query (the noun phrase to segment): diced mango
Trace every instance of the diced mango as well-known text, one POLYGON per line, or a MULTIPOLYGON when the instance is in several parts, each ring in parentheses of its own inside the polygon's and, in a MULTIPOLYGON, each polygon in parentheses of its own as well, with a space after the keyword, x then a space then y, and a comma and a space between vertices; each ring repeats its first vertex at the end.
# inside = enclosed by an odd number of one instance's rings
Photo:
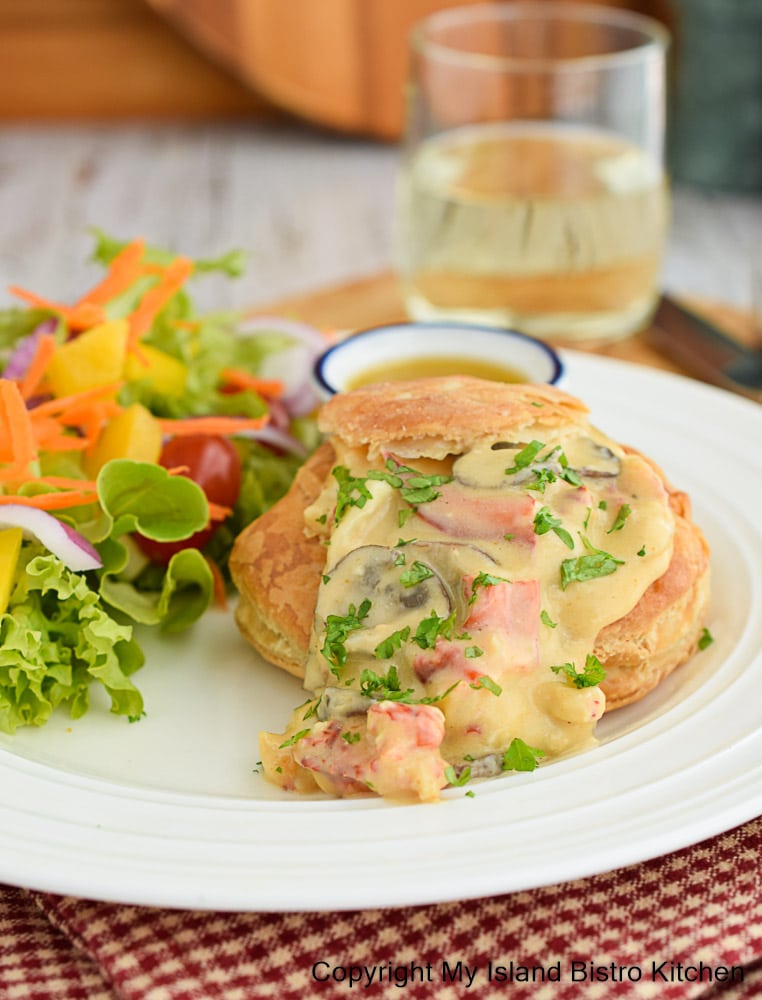
POLYGON ((129 354, 126 359, 123 376, 129 381, 145 380, 158 392, 164 395, 175 397, 181 396, 184 391, 188 372, 185 364, 178 359, 148 344, 140 344, 139 354, 129 354))
POLYGON ((95 478, 104 464, 113 459, 122 458, 158 463, 162 445, 162 431, 158 421, 142 404, 136 403, 126 408, 108 422, 94 447, 85 457, 84 462, 85 469, 90 478, 95 478))
POLYGON ((17 527, 0 529, 0 614, 4 613, 7 608, 12 590, 22 539, 22 529, 17 527))
POLYGON ((55 396, 62 397, 119 381, 123 378, 128 336, 127 320, 121 319, 103 323, 60 345, 56 350, 46 370, 46 378, 55 396))

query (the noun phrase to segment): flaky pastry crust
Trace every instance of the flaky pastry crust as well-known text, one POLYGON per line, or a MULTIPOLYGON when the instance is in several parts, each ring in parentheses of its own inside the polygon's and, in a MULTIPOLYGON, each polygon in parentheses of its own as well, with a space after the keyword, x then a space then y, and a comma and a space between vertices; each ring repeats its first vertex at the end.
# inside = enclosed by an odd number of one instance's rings
POLYGON ((446 377, 370 385, 346 394, 335 395, 323 408, 319 416, 319 427, 325 434, 337 436, 350 446, 367 448, 369 456, 374 459, 385 446, 405 458, 421 457, 442 458, 449 454, 459 454, 484 438, 499 438, 508 432, 514 435, 527 428, 558 427, 584 423, 588 413, 587 407, 579 400, 551 386, 522 384, 508 385, 467 376, 446 377))
MULTIPOLYGON (((461 452, 483 438, 520 437, 522 432, 587 422, 588 410, 579 400, 551 386, 505 385, 462 376, 375 385, 334 397, 320 412, 320 429, 352 447, 366 447, 371 457, 389 448, 402 457, 438 457, 461 452)), ((303 677, 315 604, 326 557, 325 541, 305 532, 304 511, 317 499, 336 460, 330 438, 304 465, 286 496, 244 531, 236 542, 229 566, 241 596, 236 617, 243 634, 265 658, 298 677, 303 677)), ((594 651, 607 670, 603 685, 608 711, 641 699, 696 650, 709 598, 709 550, 702 532, 692 521, 689 497, 671 486, 659 468, 654 466, 664 483, 675 518, 674 550, 668 570, 647 589, 631 612, 599 632, 594 651)))

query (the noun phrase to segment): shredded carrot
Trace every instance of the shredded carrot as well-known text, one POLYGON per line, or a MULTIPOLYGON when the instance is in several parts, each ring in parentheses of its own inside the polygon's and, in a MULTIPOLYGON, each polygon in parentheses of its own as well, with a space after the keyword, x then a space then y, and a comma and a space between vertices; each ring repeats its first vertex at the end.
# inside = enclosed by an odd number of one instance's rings
POLYGON ((210 521, 224 521, 232 512, 231 508, 208 501, 209 517, 210 521))
POLYGON ((227 600, 227 592, 224 578, 218 565, 208 556, 203 556, 211 571, 213 582, 213 593, 215 604, 223 611, 227 610, 228 603, 227 600))
POLYGON ((33 408, 30 412, 32 417, 58 415, 71 409, 76 404, 85 403, 103 398, 111 398, 122 386, 123 382, 115 382, 82 391, 71 395, 49 400, 33 408))
POLYGON ((160 310, 172 296, 177 293, 193 271, 193 262, 187 257, 176 257, 167 267, 158 283, 146 292, 137 308, 133 312, 129 318, 130 333, 128 343, 128 350, 133 350, 137 345, 140 339, 148 332, 155 317, 160 310))
POLYGON ((114 383, 41 403, 28 411, 34 439, 39 450, 56 452, 85 450, 95 443, 108 419, 122 411, 122 407, 112 398, 101 398, 112 396, 121 383, 114 383), (67 428, 76 428, 81 434, 75 435, 67 433, 67 428))
POLYGON ((65 433, 56 421, 51 418, 40 423, 34 422, 35 435, 40 451, 58 452, 75 451, 82 451, 89 447, 89 442, 87 438, 65 433))
POLYGON ((55 302, 16 286, 12 286, 8 289, 13 295, 27 302, 31 305, 60 315, 71 330, 83 330, 96 325, 105 321, 106 317, 105 312, 101 306, 84 302, 71 307, 55 302))
POLYGON ((30 482, 38 483, 58 489, 71 489, 81 491, 96 491, 96 480, 90 480, 56 476, 45 476, 32 478, 30 482))
POLYGON ((38 459, 38 453, 29 413, 16 383, 7 379, 0 379, 0 426, 5 428, 4 442, 7 447, 3 449, 2 460, 9 462, 9 466, 3 472, 3 477, 29 474, 29 466, 38 459))
POLYGON ((234 368, 223 368, 220 373, 226 385, 232 388, 243 390, 248 389, 255 392, 266 399, 277 399, 283 395, 284 385, 281 380, 273 379, 264 379, 250 374, 240 369, 234 368))
POLYGON ((46 510, 64 509, 92 504, 98 501, 98 493, 90 490, 71 490, 37 494, 33 496, 15 495, 0 495, 0 505, 16 504, 46 510))
POLYGON ((122 412, 122 407, 114 401, 104 400, 74 406, 71 410, 59 416, 57 421, 64 427, 77 428, 88 447, 95 445, 107 421, 122 412))
POLYGON ((39 387, 48 365, 56 349, 56 340, 51 334, 43 334, 38 339, 34 355, 25 373, 18 383, 23 399, 28 400, 39 387))
POLYGON ((229 435, 244 431, 261 429, 269 420, 268 414, 258 418, 251 418, 226 416, 193 417, 182 419, 160 419, 159 424, 164 434, 172 436, 209 435, 229 435))
POLYGON ((145 244, 143 240, 136 239, 125 246, 110 263, 106 277, 80 299, 77 303, 77 307, 88 305, 101 306, 128 288, 141 275, 141 261, 145 248, 145 244))

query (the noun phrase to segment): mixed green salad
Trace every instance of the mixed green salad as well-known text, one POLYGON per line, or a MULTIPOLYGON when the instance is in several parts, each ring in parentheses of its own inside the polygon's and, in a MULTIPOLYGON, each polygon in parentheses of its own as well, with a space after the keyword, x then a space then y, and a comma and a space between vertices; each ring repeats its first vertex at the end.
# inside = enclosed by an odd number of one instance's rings
POLYGON ((312 416, 316 401, 310 378, 313 360, 325 344, 321 333, 303 324, 279 318, 248 320, 233 314, 198 315, 188 289, 200 275, 217 271, 233 277, 241 273, 242 257, 237 251, 215 260, 194 260, 134 241, 122 242, 97 232, 93 259, 105 267, 104 278, 71 306, 53 302, 18 287, 9 290, 23 304, 0 312, 0 730, 11 734, 21 725, 42 725, 60 705, 76 719, 88 710, 91 684, 103 685, 114 713, 135 721, 144 713, 143 699, 132 678, 145 660, 134 630, 137 624, 176 632, 192 625, 214 602, 224 604, 229 584, 227 559, 237 532, 281 497, 319 437, 312 416))

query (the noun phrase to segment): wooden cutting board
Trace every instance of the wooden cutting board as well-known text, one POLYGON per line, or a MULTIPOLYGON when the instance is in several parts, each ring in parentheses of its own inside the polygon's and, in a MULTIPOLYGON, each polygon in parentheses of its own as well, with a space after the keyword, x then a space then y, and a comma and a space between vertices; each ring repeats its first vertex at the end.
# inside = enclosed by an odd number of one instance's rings
MULTIPOLYGON (((376 276, 282 300, 256 312, 291 316, 323 328, 341 330, 365 328, 371 326, 403 321, 407 319, 397 280, 391 272, 384 272, 376 276)), ((581 348, 591 352, 684 374, 690 374, 656 347, 653 330, 647 329, 622 341, 593 348, 581 348)), ((723 304, 692 302, 692 308, 701 310, 708 318, 742 341, 752 343, 754 336, 752 315, 723 304)))

